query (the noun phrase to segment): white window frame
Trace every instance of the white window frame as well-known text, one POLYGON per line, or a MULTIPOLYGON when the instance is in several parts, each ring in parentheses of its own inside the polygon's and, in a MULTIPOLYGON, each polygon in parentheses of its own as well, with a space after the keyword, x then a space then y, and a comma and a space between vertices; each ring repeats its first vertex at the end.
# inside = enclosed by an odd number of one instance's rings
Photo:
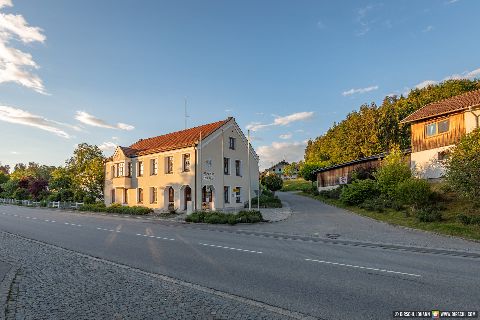
POLYGON ((230 186, 224 186, 224 203, 226 204, 230 204, 230 188, 231 190, 230 186), (227 196, 225 199, 225 195, 227 196))
POLYGON ((158 201, 158 191, 156 187, 150 187, 150 203, 152 204, 156 204, 158 201), (155 194, 156 196, 156 197, 154 196, 155 194))
POLYGON ((143 176, 144 172, 144 163, 143 161, 139 161, 138 164, 138 169, 137 176, 139 177, 143 176))
POLYGON ((151 174, 152 175, 157 175, 158 173, 158 159, 156 158, 154 158, 150 160, 151 174))
POLYGON ((169 156, 166 156, 165 159, 165 174, 173 174, 174 168, 174 159, 173 155, 169 156), (171 163, 171 167, 170 169, 170 165, 171 163), (171 162, 170 160, 171 158, 171 162))
POLYGON ((241 192, 242 188, 238 186, 236 187, 235 188, 239 191, 235 192, 235 202, 238 203, 242 203, 242 194, 241 192))
POLYGON ((231 150, 235 150, 236 148, 236 138, 234 137, 229 137, 229 149, 231 150))
POLYGON ((182 155, 182 172, 190 172, 191 162, 190 164, 191 157, 190 153, 186 153, 182 155), (188 166, 186 165, 186 161, 188 155, 188 166))
POLYGON ((142 188, 137 188, 137 203, 143 204, 144 193, 144 189, 142 188), (142 197, 141 202, 140 199, 140 191, 141 189, 142 197))
POLYGON ((117 164, 118 168, 118 175, 119 177, 123 177, 125 174, 125 164, 122 162, 121 162, 117 164))
POLYGON ((242 160, 237 159, 236 161, 235 159, 235 174, 237 177, 241 177, 243 176, 243 172, 241 171, 243 171, 242 160), (237 161, 239 164, 238 175, 237 173, 237 161))
POLYGON ((230 175, 231 173, 231 171, 230 158, 226 157, 224 157, 223 162, 223 171, 224 175, 230 175), (228 165, 226 166, 225 167, 225 162, 228 165), (224 169, 227 168, 227 170, 224 169), (226 160, 228 161, 225 161, 226 160))

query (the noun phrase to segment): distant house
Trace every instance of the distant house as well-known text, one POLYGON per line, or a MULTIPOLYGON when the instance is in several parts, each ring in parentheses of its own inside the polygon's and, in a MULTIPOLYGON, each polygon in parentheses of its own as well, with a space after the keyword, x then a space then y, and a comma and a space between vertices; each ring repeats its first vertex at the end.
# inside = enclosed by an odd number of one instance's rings
POLYGON ((411 159, 411 168, 416 172, 418 176, 428 179, 432 179, 441 178, 445 173, 445 168, 444 163, 448 156, 449 149, 458 142, 466 134, 479 127, 480 109, 480 90, 475 90, 450 98, 428 104, 421 108, 402 120, 402 123, 406 123, 411 124, 411 146, 412 150, 411 159))
POLYGON ((128 205, 140 205, 163 211, 174 209, 182 211, 206 209, 217 210, 240 209, 248 199, 249 183, 252 197, 259 188, 259 179, 258 156, 250 146, 250 172, 248 168, 248 142, 234 118, 224 120, 180 131, 140 140, 127 147, 117 147, 113 156, 106 160, 104 193, 106 204, 118 203, 128 205))
POLYGON ((285 167, 289 165, 289 163, 284 160, 282 160, 282 161, 265 170, 264 173, 272 174, 276 174, 284 180, 292 179, 296 179, 298 176, 298 170, 295 170, 293 174, 289 175, 285 174, 285 167))

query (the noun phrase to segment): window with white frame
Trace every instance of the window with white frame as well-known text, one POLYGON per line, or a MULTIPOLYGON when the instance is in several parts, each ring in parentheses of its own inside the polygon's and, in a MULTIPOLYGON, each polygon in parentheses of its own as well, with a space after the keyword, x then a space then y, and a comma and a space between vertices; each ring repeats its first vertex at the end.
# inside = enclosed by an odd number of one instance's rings
POLYGON ((235 168, 236 176, 240 176, 240 177, 242 176, 241 167, 241 161, 239 160, 235 160, 235 168))
POLYGON ((235 191, 236 199, 236 203, 241 203, 241 187, 237 187, 234 189, 236 189, 235 191))
POLYGON ((229 149, 234 150, 235 150, 236 144, 236 139, 232 137, 229 137, 229 149))
POLYGON ((230 159, 225 157, 224 158, 224 173, 225 175, 229 175, 230 173, 230 159))
POLYGON ((158 159, 151 159, 151 175, 157 175, 158 173, 158 159))
POLYGON ((144 170, 144 166, 143 161, 139 161, 138 166, 138 176, 143 176, 144 170))
POLYGON ((226 204, 230 203, 230 187, 228 186, 224 186, 224 203, 226 204))
POLYGON ((152 190, 150 191, 151 197, 151 203, 157 203, 158 197, 157 189, 158 188, 154 187, 149 188, 152 190))
POLYGON ((189 172, 190 170, 190 154, 183 154, 182 159, 183 157, 183 172, 189 172))
POLYGON ((138 203, 143 203, 143 190, 142 188, 138 188, 138 192, 137 199, 138 203))
POLYGON ((127 176, 130 177, 132 176, 132 162, 130 162, 132 161, 128 162, 127 167, 127 176))
POLYGON ((118 175, 119 177, 123 177, 124 175, 124 163, 122 162, 123 163, 119 163, 118 166, 118 175))
POLYGON ((165 173, 168 174, 172 174, 173 172, 173 156, 169 156, 165 158, 165 173))

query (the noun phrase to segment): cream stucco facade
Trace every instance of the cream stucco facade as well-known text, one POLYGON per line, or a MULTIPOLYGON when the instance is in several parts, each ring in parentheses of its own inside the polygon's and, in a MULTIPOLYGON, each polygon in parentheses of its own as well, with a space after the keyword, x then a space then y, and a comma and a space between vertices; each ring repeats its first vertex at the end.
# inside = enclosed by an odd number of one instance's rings
POLYGON ((247 140, 233 118, 193 146, 168 151, 128 157, 119 146, 110 161, 106 162, 105 173, 106 178, 104 192, 106 205, 117 203, 128 205, 139 205, 149 207, 161 211, 172 209, 179 211, 189 211, 205 209, 218 210, 237 210, 244 207, 244 203, 249 199, 248 190, 253 198, 259 187, 259 175, 258 156, 251 147, 249 159, 247 140), (228 173, 224 172, 224 162, 228 165, 228 173), (234 142, 234 148, 230 148, 232 138, 234 142), (140 172, 143 165, 143 174, 140 172))

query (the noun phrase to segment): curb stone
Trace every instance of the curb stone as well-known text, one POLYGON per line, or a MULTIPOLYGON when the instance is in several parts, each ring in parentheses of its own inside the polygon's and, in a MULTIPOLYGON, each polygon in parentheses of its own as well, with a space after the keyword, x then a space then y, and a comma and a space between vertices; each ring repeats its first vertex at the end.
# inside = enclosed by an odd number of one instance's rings
POLYGON ((4 261, 0 261, 9 265, 10 265, 10 268, 0 283, 0 306, 2 306, 2 310, 0 313, 0 320, 5 320, 7 304, 8 303, 8 299, 11 288, 11 286, 20 268, 17 266, 13 265, 10 263, 4 261))

